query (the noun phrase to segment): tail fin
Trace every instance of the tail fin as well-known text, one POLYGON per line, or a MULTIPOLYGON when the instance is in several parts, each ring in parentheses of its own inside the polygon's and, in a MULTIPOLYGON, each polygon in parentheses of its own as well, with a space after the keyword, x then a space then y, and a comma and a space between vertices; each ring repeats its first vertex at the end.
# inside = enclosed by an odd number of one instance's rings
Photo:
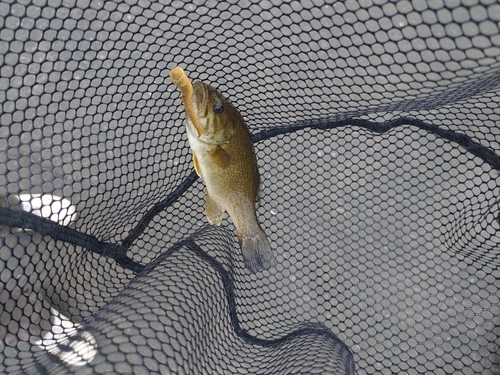
POLYGON ((252 272, 255 273, 259 271, 273 267, 276 263, 273 253, 264 231, 259 228, 259 231, 251 235, 240 237, 240 243, 242 252, 246 267, 252 272))

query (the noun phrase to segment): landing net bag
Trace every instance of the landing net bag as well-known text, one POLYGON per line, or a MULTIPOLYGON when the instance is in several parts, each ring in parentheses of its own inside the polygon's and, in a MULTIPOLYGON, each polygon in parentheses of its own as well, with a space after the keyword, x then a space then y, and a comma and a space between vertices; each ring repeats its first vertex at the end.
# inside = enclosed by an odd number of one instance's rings
POLYGON ((500 6, 497 1, 203 1, 1 0, 0 13, 0 373, 11 374, 487 374, 500 374, 499 342, 500 286, 500 6), (169 78, 169 70, 180 65, 192 80, 201 80, 219 89, 244 116, 253 140, 262 179, 257 214, 276 256, 276 267, 253 274, 245 268, 232 221, 226 215, 220 227, 207 225, 203 182, 194 172, 179 92, 169 78))

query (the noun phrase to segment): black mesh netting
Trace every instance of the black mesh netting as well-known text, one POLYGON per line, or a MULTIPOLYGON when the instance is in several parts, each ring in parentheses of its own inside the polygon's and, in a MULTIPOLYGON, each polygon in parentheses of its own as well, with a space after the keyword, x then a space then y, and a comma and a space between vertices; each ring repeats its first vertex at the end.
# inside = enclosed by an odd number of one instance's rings
POLYGON ((0 374, 355 374, 411 374, 499 374, 500 290, 500 4, 495 0, 445 1, 203 1, 1 0, 0 11, 0 374), (258 214, 276 255, 277 266, 253 275, 245 269, 231 220, 226 217, 221 228, 206 226, 203 183, 193 172, 180 95, 168 77, 170 68, 182 65, 192 80, 202 80, 222 90, 242 113, 254 137, 262 183, 258 214))

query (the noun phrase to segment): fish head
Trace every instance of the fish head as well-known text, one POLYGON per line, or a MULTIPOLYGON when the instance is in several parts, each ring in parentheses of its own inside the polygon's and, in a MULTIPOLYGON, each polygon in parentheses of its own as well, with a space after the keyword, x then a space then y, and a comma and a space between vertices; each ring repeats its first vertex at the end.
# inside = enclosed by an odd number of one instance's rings
MULTIPOLYGON (((199 81, 193 82, 193 92, 192 103, 201 128, 204 132, 197 137, 204 142, 217 145, 227 143, 233 134, 236 122, 240 120, 241 117, 238 112, 230 102, 216 89, 209 85, 199 81)), ((191 123, 192 130, 194 128, 191 123)))

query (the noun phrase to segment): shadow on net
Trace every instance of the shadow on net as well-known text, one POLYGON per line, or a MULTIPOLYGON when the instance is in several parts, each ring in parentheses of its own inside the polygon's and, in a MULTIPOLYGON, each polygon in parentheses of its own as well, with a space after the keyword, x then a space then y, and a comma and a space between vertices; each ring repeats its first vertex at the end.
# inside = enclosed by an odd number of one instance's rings
POLYGON ((231 261, 231 252, 236 252, 230 233, 223 229, 208 226, 201 229, 196 235, 181 242, 174 246, 139 273, 113 300, 93 315, 78 329, 85 333, 79 336, 72 331, 70 337, 80 337, 92 351, 92 356, 83 352, 82 346, 72 347, 56 338, 36 343, 41 347, 46 346, 46 350, 38 355, 31 369, 43 369, 45 373, 57 373, 63 367, 63 372, 95 373, 104 365, 113 373, 125 373, 139 371, 143 373, 169 373, 186 374, 207 373, 230 374, 334 374, 339 375, 355 373, 352 353, 330 330, 318 323, 304 323, 280 330, 286 334, 274 340, 267 340, 252 336, 241 327, 237 311, 232 276, 221 263, 208 254, 214 252, 227 253, 226 260, 231 261), (74 358, 81 358, 76 364, 74 358))

